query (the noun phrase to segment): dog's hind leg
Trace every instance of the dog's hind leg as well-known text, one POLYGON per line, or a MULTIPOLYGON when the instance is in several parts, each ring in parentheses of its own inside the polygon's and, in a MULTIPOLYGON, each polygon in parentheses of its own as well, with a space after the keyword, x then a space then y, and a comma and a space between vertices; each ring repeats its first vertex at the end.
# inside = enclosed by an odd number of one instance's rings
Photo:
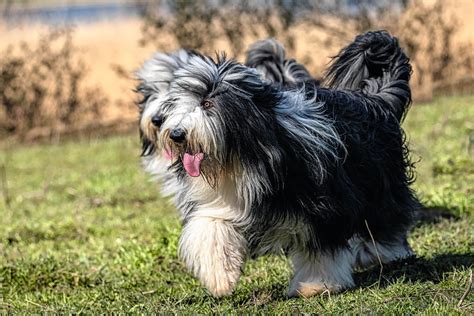
POLYGON ((354 287, 354 283, 352 275, 352 270, 353 254, 349 249, 341 248, 337 250, 329 252, 322 252, 315 254, 310 254, 303 252, 297 252, 292 255, 292 260, 295 274, 290 284, 288 295, 290 297, 302 296, 303 297, 308 297, 321 294, 325 292, 336 293, 348 288, 354 287))
POLYGON ((394 261, 401 260, 415 255, 408 243, 405 236, 400 235, 389 241, 380 242, 378 241, 366 240, 358 236, 354 237, 349 240, 349 244, 354 256, 354 268, 360 270, 382 263, 388 263, 394 261))
POLYGON ((187 221, 184 227, 179 243, 179 252, 181 257, 187 266, 193 273, 207 288, 213 296, 218 297, 231 294, 241 274, 245 259, 246 253, 246 243, 242 235, 238 232, 230 221, 220 218, 205 216, 194 216, 187 221))

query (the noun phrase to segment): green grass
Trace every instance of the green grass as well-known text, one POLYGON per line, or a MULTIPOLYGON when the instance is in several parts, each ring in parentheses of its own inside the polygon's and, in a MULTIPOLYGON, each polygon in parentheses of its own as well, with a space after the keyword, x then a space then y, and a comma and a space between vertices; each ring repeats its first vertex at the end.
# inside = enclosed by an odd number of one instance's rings
POLYGON ((338 295, 289 300, 285 297, 290 271, 287 260, 274 256, 250 261, 233 296, 220 299, 212 298, 201 285, 187 273, 177 257, 177 242, 180 231, 179 219, 173 205, 158 196, 158 189, 139 168, 139 144, 136 136, 119 137, 102 140, 70 142, 58 145, 10 146, 1 150, 0 164, 5 166, 10 202, 8 207, 0 203, 0 311, 19 313, 60 312, 77 312, 100 313, 113 311, 143 313, 158 312, 191 313, 225 312, 233 314, 248 313, 375 313, 474 314, 474 297, 471 292, 459 307, 458 302, 465 292, 474 263, 474 182, 473 143, 469 149, 469 136, 474 130, 474 96, 442 98, 431 104, 413 106, 404 125, 413 149, 413 159, 417 160, 418 178, 414 186, 425 205, 431 208, 450 212, 455 218, 441 220, 435 223, 420 223, 412 232, 410 241, 418 256, 416 260, 384 266, 380 283, 378 268, 355 275, 359 287, 338 295))

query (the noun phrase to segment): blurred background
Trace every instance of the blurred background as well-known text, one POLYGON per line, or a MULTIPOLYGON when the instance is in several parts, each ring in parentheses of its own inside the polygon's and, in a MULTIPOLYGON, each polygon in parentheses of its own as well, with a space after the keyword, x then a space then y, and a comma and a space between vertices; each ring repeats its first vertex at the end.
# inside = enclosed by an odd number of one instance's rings
POLYGON ((473 62, 474 20, 474 0, 468 0, 319 0, 196 0, 159 1, 107 0, 0 0, 0 137, 29 141, 41 139, 55 139, 77 134, 94 134, 101 135, 136 130, 137 112, 135 108, 134 70, 156 50, 171 51, 181 47, 193 48, 208 53, 223 50, 241 60, 249 44, 259 39, 274 37, 284 43, 290 56, 305 64, 315 77, 321 77, 331 58, 358 33, 375 29, 387 29, 397 36, 413 61, 414 71, 412 85, 415 103, 427 102, 440 95, 472 94, 474 90, 473 62))

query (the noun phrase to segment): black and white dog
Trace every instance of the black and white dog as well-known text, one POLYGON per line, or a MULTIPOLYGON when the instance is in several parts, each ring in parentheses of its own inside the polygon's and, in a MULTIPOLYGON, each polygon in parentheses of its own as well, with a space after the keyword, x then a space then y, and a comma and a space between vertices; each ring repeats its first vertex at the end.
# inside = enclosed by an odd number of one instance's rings
POLYGON ((284 250, 293 263, 294 275, 289 288, 289 296, 312 296, 326 291, 337 292, 354 286, 352 270, 378 263, 401 259, 412 255, 406 236, 419 202, 409 187, 413 174, 404 135, 400 125, 411 101, 409 84, 411 67, 397 40, 385 31, 361 34, 334 59, 323 82, 325 87, 319 87, 302 65, 284 59, 284 51, 271 56, 263 54, 273 42, 261 42, 252 48, 248 55, 247 66, 221 56, 215 59, 193 52, 181 50, 173 54, 156 54, 137 72, 140 83, 138 90, 142 95, 140 127, 143 144, 143 161, 146 169, 162 182, 163 194, 173 196, 182 216, 183 228, 179 243, 179 252, 186 265, 214 296, 228 295, 233 291, 247 258, 284 250))

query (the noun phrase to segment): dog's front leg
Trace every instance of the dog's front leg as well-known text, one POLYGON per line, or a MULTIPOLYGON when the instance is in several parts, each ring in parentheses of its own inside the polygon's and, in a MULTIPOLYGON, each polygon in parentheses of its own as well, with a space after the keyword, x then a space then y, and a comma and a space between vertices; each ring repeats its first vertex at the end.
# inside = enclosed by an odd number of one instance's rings
POLYGON ((246 241, 229 220, 214 217, 204 216, 194 216, 187 221, 183 229, 179 244, 179 252, 186 265, 201 282, 206 286, 213 296, 218 297, 231 294, 241 274, 245 259, 246 253, 246 241))

